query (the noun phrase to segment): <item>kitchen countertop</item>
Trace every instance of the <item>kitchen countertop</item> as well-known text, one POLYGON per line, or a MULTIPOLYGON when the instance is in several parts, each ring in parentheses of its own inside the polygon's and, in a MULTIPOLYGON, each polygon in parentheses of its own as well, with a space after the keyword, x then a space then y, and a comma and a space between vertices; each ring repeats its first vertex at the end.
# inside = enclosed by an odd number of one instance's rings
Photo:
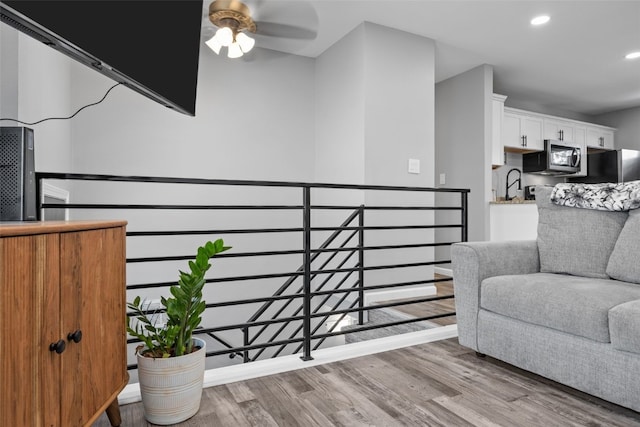
POLYGON ((500 198, 496 201, 491 201, 490 204, 509 205, 533 204, 537 203, 536 202, 535 200, 527 200, 520 198, 515 198, 507 201, 502 198, 500 198))

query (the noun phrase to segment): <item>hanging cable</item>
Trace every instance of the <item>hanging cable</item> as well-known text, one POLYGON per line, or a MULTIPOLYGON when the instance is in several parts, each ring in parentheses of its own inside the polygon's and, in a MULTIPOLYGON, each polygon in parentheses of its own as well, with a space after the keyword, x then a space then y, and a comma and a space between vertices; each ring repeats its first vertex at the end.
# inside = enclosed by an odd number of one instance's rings
POLYGON ((51 120, 67 120, 72 118, 76 116, 80 112, 85 109, 89 107, 97 105, 104 101, 111 91, 117 86, 123 83, 117 83, 109 88, 106 92, 104 96, 98 101, 84 106, 79 109, 71 115, 67 117, 53 117, 45 118, 35 122, 30 123, 11 118, 0 118, 0 121, 14 121, 21 124, 29 126, 36 125, 43 122, 51 120))

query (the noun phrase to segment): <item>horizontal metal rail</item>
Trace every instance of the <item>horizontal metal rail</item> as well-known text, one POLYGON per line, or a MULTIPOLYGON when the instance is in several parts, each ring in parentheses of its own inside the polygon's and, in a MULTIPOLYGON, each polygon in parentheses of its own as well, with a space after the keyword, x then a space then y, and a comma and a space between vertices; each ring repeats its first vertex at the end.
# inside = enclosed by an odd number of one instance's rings
POLYGON ((406 186, 351 184, 319 183, 251 180, 210 179, 200 178, 162 177, 138 176, 128 176, 100 174, 59 173, 37 172, 37 180, 49 179, 91 181, 125 182, 146 183, 187 184, 225 186, 242 186, 265 187, 333 189, 391 191, 402 191, 436 193, 469 193, 470 189, 457 188, 414 187, 406 186))
MULTIPOLYGON (((40 204, 42 209, 66 209, 70 208, 79 209, 102 209, 109 210, 113 209, 148 210, 301 210, 305 206, 297 205, 170 205, 148 204, 86 204, 64 203, 49 203, 40 204)), ((401 211, 450 211, 462 210, 461 206, 447 206, 435 207, 413 206, 365 206, 364 210, 401 211)), ((356 206, 334 205, 312 205, 310 209, 319 210, 354 210, 359 208, 356 206)))

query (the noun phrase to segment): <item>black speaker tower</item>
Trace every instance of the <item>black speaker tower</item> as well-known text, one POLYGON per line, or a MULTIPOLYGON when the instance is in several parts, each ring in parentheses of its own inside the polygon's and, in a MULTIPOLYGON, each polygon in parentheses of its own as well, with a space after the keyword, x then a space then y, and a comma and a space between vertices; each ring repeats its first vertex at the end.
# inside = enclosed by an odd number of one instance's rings
POLYGON ((24 127, 0 127, 0 221, 28 221, 37 219, 36 208, 36 189, 34 159, 34 133, 32 129, 24 127))

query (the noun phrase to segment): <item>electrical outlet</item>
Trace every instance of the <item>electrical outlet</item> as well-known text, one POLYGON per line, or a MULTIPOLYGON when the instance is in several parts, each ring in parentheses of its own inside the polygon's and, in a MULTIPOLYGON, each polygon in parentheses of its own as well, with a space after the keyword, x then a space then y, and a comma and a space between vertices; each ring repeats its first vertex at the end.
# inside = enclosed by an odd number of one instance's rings
POLYGON ((445 173, 440 173, 439 178, 439 184, 441 185, 445 185, 446 183, 446 177, 445 173))

